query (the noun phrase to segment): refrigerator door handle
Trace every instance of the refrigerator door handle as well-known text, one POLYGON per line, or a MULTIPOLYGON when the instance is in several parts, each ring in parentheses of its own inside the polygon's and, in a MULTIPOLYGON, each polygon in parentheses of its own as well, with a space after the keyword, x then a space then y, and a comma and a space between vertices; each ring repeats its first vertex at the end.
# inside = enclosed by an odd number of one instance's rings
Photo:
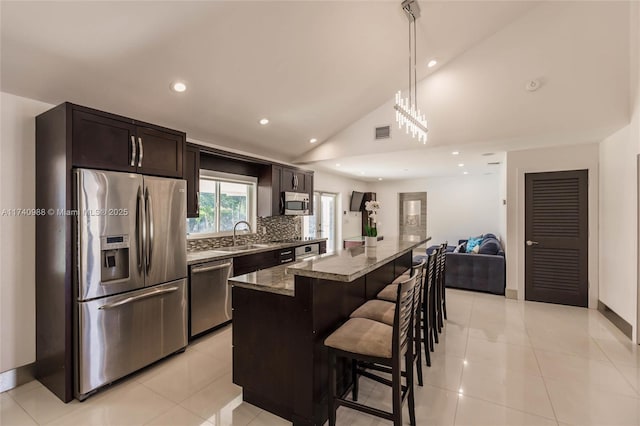
POLYGON ((148 237, 146 242, 146 246, 147 274, 151 267, 151 261, 153 253, 154 235, 154 224, 153 215, 152 200, 148 189, 147 187, 145 196, 146 214, 146 220, 148 228, 148 237))
POLYGON ((142 189, 143 188, 139 187, 137 197, 137 207, 136 211, 137 219, 136 217, 138 234, 137 237, 137 246, 138 266, 138 270, 142 271, 144 264, 144 244, 146 237, 146 223, 143 216, 144 200, 142 194, 142 189))
POLYGON ((100 306, 98 309, 100 310, 111 309, 134 302, 140 300, 163 295, 169 293, 175 292, 179 287, 176 286, 167 288, 151 291, 147 293, 128 297, 117 302, 112 303, 100 306))

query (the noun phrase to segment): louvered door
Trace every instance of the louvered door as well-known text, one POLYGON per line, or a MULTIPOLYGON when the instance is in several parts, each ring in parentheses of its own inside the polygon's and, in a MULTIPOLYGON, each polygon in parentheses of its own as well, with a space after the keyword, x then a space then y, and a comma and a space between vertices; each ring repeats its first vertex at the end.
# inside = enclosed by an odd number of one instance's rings
POLYGON ((535 173, 525 174, 525 299, 529 300, 587 307, 588 301, 588 175, 586 170, 561 172, 535 173))

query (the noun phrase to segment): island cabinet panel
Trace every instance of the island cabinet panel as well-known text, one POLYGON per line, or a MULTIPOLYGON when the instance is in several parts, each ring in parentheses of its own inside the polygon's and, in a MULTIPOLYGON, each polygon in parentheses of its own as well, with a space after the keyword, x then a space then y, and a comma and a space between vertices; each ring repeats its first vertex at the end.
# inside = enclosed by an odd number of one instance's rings
POLYGON ((296 317, 296 307, 291 297, 270 293, 262 293, 256 298, 255 291, 234 286, 232 290, 232 302, 234 312, 251 312, 251 315, 241 315, 233 320, 233 364, 239 367, 233 369, 233 382, 243 386, 244 397, 259 401, 263 404, 269 403, 273 412, 282 417, 291 419, 293 407, 277 401, 293 401, 295 369, 293 369, 295 353, 287 349, 294 343, 292 339, 295 333, 296 321, 290 320, 296 317), (269 399, 261 400, 260 395, 268 395, 269 399))
MULTIPOLYGON (((293 296, 267 292, 233 285, 234 326, 233 331, 233 381, 243 388, 243 399, 290 421, 295 425, 321 426, 327 421, 328 379, 327 351, 323 341, 336 329, 348 319, 350 314, 367 300, 375 296, 376 291, 396 278, 396 272, 407 270, 401 265, 412 264, 410 251, 349 282, 337 281, 295 275, 295 290, 293 296)), ((343 360, 338 360, 337 385, 340 392, 346 391, 351 385, 351 364, 343 360)))

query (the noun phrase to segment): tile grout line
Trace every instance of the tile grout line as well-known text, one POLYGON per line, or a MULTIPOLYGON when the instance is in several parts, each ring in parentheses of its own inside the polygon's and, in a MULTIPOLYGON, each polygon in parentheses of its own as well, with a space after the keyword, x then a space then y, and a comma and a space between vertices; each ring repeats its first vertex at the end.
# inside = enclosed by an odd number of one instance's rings
MULTIPOLYGON (((628 385, 633 389, 636 394, 636 399, 640 399, 640 389, 636 389, 636 387, 631 383, 627 377, 619 368, 616 362, 611 358, 600 344, 598 340, 589 335, 589 338, 593 340, 596 345, 602 352, 610 363, 612 364, 614 368, 623 378, 628 385)), ((604 316, 599 311, 598 314, 604 316)))
MULTIPOLYGON (((476 296, 474 295, 471 302, 471 307, 469 313, 469 318, 467 324, 467 333, 465 345, 465 349, 463 361, 463 366, 462 370, 460 374, 458 387, 457 394, 456 405, 454 413, 453 424, 455 426, 457 417, 460 399, 461 395, 459 390, 462 383, 462 378, 464 374, 464 367, 465 367, 464 363, 466 360, 469 340, 470 336, 469 329, 471 318, 475 304, 476 300, 476 296)), ((446 293, 446 287, 445 290, 446 293)))
MULTIPOLYGON (((10 393, 9 395, 8 391, 4 394, 9 398, 30 418, 32 419, 34 423, 40 426, 41 424, 17 401, 10 393)), ((32 390, 26 392, 30 392, 36 389, 32 389, 32 390)), ((50 421, 50 422, 55 420, 55 419, 50 421)))
MULTIPOLYGON (((542 379, 548 399, 552 409, 555 418, 556 424, 560 423, 558 418, 554 404, 550 394, 548 386, 546 382, 545 376, 543 374, 541 366, 535 349, 532 344, 532 351, 536 360, 536 363, 540 372, 540 376, 542 379)), ((529 334, 529 330, 525 320, 525 331, 529 339, 531 339, 531 335, 529 334)), ((525 300, 523 307, 525 306, 526 302, 525 300)), ((524 314, 524 308, 523 311, 524 314)))

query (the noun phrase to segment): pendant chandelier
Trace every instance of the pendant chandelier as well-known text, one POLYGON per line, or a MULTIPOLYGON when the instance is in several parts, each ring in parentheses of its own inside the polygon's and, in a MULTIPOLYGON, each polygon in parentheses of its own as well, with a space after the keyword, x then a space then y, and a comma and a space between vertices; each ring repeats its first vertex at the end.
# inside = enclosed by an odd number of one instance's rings
POLYGON ((409 21, 409 83, 408 98, 403 98, 400 90, 396 93, 394 109, 396 110, 396 120, 400 129, 405 126, 406 132, 426 145, 428 128, 425 115, 417 108, 417 82, 416 59, 416 20, 420 15, 420 9, 417 0, 403 0, 402 7, 409 21))

